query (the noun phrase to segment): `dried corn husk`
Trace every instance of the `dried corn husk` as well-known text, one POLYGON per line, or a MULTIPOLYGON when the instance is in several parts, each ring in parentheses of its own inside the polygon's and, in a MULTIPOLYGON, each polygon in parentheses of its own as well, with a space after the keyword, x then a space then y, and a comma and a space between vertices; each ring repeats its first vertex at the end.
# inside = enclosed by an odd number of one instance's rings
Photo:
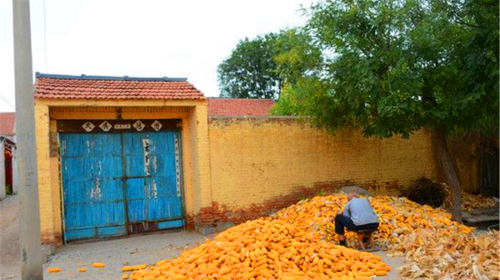
POLYGON ((408 235, 404 238, 405 244, 400 244, 392 248, 392 251, 406 255, 407 261, 402 270, 401 275, 404 279, 413 279, 417 278, 434 279, 470 279, 477 280, 500 279, 499 272, 499 236, 498 231, 494 231, 478 236, 461 232, 454 232, 441 229, 441 230, 421 229, 408 235))
MULTIPOLYGON (((494 207, 498 207, 498 202, 494 199, 490 197, 485 197, 481 195, 474 195, 466 192, 462 192, 462 211, 469 212, 475 210, 494 207)), ((443 207, 450 208, 452 204, 451 199, 451 190, 449 186, 443 183, 442 184, 447 194, 443 207)))
MULTIPOLYGON (((471 232, 472 228, 464 226, 450 220, 451 215, 442 209, 435 209, 429 206, 423 206, 402 197, 378 196, 369 199, 372 206, 379 217, 380 225, 378 231, 374 235, 374 240, 381 246, 387 248, 395 244, 401 243, 404 236, 420 228, 426 228, 435 230, 445 228, 451 230, 455 230, 467 233, 471 232)), ((320 196, 307 200, 302 201, 280 211, 276 214, 275 218, 289 222, 296 228, 300 228, 310 235, 311 238, 318 240, 337 241, 338 238, 334 232, 334 219, 337 214, 342 212, 343 208, 347 202, 346 196, 342 195, 330 195, 328 196, 320 196)), ((347 238, 351 243, 357 240, 355 233, 346 233, 347 238)))
MULTIPOLYGON (((428 206, 423 206, 403 198, 380 196, 369 198, 372 205, 379 216, 380 224, 379 232, 375 235, 378 243, 391 251, 392 255, 407 255, 407 260, 401 275, 406 279, 498 279, 499 263, 498 232, 479 237, 475 237, 471 232, 472 228, 450 221, 451 215, 442 209, 434 209, 428 206)), ((278 212, 276 218, 285 220, 298 228, 302 227, 312 239, 338 240, 333 232, 335 215, 340 212, 347 201, 346 197, 337 195, 318 197, 304 201, 278 212)), ((357 240, 353 232, 346 236, 352 241, 357 240)))

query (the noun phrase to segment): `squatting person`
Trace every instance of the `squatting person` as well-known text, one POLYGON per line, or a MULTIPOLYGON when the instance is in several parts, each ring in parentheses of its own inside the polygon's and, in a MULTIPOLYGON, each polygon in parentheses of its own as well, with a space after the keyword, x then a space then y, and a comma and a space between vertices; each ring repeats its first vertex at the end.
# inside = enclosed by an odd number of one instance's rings
MULTIPOLYGON (((349 193, 347 197, 348 201, 345 207, 343 214, 336 215, 335 220, 335 231, 339 236, 339 244, 346 247, 345 232, 345 228, 351 231, 357 232, 361 230, 376 230, 379 226, 379 220, 377 215, 366 198, 358 198, 355 193, 349 193)), ((371 237, 371 236, 363 238, 362 242, 367 243, 371 237)))

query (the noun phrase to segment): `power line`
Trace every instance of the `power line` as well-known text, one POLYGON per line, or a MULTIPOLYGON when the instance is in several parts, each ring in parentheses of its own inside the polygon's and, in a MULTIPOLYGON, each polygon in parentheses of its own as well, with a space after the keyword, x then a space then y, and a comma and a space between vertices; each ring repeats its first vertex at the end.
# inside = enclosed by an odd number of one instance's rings
POLYGON ((15 110, 15 106, 12 105, 4 96, 0 95, 0 97, 3 101, 7 103, 7 105, 11 106, 9 107, 15 110))

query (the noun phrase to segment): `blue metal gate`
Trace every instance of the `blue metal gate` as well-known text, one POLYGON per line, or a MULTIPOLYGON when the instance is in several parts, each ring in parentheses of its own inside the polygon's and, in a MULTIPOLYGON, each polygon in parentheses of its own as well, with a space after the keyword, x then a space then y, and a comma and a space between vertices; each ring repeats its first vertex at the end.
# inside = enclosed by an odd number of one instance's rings
POLYGON ((128 132, 118 133, 60 133, 64 211, 64 240, 93 239, 124 235, 131 233, 184 226, 181 188, 180 147, 179 131, 163 131, 135 133, 128 132))

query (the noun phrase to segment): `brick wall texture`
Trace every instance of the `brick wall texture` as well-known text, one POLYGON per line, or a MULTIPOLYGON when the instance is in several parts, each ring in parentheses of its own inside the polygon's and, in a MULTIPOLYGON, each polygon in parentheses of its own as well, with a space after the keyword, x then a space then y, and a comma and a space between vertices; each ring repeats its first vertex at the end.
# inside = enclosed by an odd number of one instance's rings
POLYGON ((366 138, 357 130, 344 131, 334 136, 328 134, 294 118, 273 117, 263 118, 236 118, 212 117, 209 121, 210 157, 212 192, 215 219, 233 221, 237 222, 267 213, 295 202, 308 195, 313 195, 321 190, 327 191, 347 185, 353 184, 393 190, 423 176, 436 178, 436 170, 431 147, 431 134, 423 129, 406 140, 398 137, 388 139, 366 138))

